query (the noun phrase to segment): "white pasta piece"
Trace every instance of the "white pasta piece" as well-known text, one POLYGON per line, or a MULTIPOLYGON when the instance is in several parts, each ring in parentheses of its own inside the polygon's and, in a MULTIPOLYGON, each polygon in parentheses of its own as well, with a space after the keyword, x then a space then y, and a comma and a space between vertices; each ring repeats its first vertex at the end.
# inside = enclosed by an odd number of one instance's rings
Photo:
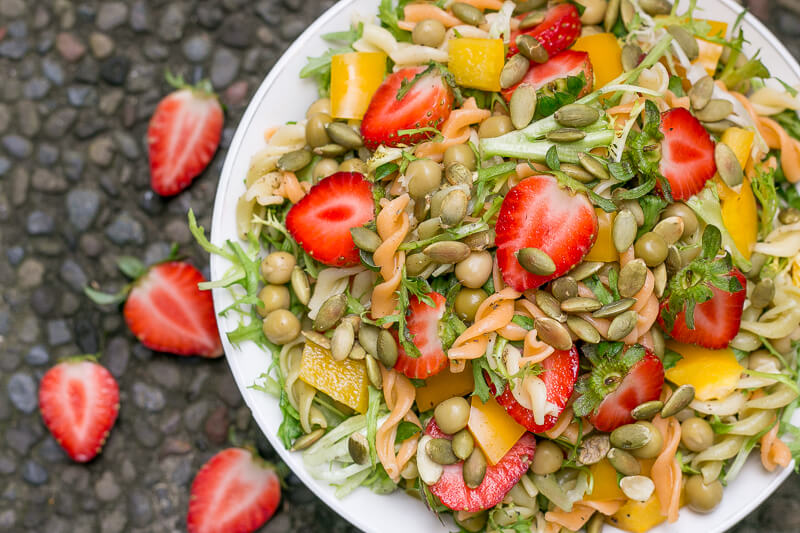
POLYGON ((263 206, 274 205, 279 205, 283 203, 284 198, 276 194, 277 189, 279 188, 282 182, 282 177, 280 172, 274 171, 266 174, 256 180, 253 184, 249 186, 245 194, 244 199, 248 201, 256 200, 258 204, 263 206))
POLYGON ((709 461, 701 466, 700 469, 701 475, 703 476, 703 480, 705 484, 709 484, 718 479, 722 469, 723 461, 709 461))
POLYGON ((352 45, 353 49, 359 52, 382 52, 382 50, 373 44, 366 40, 362 38, 355 41, 352 45))
POLYGON ((709 461, 722 461, 734 457, 739 451, 744 441, 744 436, 731 436, 725 438, 720 442, 708 448, 695 456, 691 463, 692 467, 696 468, 702 463, 709 461))
POLYGON ((745 404, 745 408, 762 409, 778 409, 787 405, 797 397, 797 393, 790 387, 783 383, 779 383, 773 392, 765 396, 756 399, 750 400, 745 404))
POLYGON ((794 97, 782 88, 778 89, 771 87, 764 87, 755 91, 749 98, 755 111, 760 115, 773 115, 788 109, 796 110, 800 109, 800 94, 794 97))
POLYGON ((800 252, 800 223, 797 223, 789 225, 781 226, 771 232, 764 240, 764 242, 756 243, 754 250, 763 254, 778 257, 793 257, 800 252))
POLYGON ((396 39, 388 30, 377 25, 377 24, 368 23, 363 26, 362 40, 368 43, 390 55, 397 50, 399 45, 396 39))
MULTIPOLYGON (((757 434, 771 425, 774 420, 774 412, 767 410, 760 410, 755 413, 741 419, 735 423, 728 433, 731 435, 743 435, 748 436, 757 434)), ((749 407, 749 402, 745 405, 749 407)))
POLYGON ((364 270, 363 266, 356 266, 348 268, 328 268, 321 271, 315 285, 313 294, 308 304, 309 312, 307 313, 309 318, 314 319, 323 303, 332 296, 343 293, 346 289, 348 285, 350 276, 354 275, 364 270))
POLYGON ((742 408, 746 401, 746 397, 742 394, 738 392, 733 392, 725 398, 721 400, 711 400, 707 401, 693 400, 690 405, 691 408, 703 414, 723 416, 736 415, 742 408))
POLYGON ((667 89, 669 81, 669 74, 663 64, 659 62, 647 69, 643 70, 638 79, 636 84, 644 88, 659 92, 663 94, 667 89))
POLYGON ((404 43, 398 43, 398 48, 389 54, 392 60, 398 65, 404 66, 413 65, 420 65, 433 61, 443 63, 448 62, 448 54, 442 50, 426 46, 418 45, 412 45, 404 43))

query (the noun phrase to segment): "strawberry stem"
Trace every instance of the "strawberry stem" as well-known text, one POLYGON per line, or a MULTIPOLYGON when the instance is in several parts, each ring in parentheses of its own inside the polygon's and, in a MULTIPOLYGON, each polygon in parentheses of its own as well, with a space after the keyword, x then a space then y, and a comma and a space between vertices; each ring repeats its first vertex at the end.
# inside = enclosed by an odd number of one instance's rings
POLYGON ((167 69, 165 71, 165 79, 170 86, 177 90, 189 89, 199 97, 210 97, 217 98, 209 79, 203 79, 199 81, 194 85, 188 83, 183 79, 182 75, 175 75, 167 69))

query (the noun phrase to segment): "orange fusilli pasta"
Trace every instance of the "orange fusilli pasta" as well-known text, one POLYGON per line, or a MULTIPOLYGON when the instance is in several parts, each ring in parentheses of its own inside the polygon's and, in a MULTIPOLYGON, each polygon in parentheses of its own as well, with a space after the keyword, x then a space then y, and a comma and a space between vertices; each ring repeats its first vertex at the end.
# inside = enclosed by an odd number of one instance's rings
POLYGON ((469 139, 470 133, 470 126, 481 122, 491 115, 491 111, 478 108, 474 98, 467 98, 461 108, 453 110, 448 118, 442 125, 441 131, 443 139, 439 141, 431 141, 419 144, 414 152, 416 156, 441 161, 447 148, 453 145, 465 143, 469 139))
POLYGON ((448 357, 452 360, 461 361, 462 366, 464 360, 477 358, 485 354, 489 339, 488 334, 497 331, 506 325, 512 320, 514 313, 514 300, 519 297, 520 293, 510 288, 506 288, 492 295, 481 303, 477 311, 474 323, 457 338, 448 352, 448 357))
POLYGON ((397 296, 395 292, 400 285, 402 274, 402 267, 405 261, 405 252, 396 250, 407 234, 410 225, 409 216, 404 210, 410 199, 408 194, 404 194, 390 201, 385 199, 381 200, 382 209, 376 220, 377 231, 382 240, 381 244, 375 251, 373 255, 374 262, 380 269, 380 273, 384 281, 374 287, 372 295, 372 316, 374 320, 394 313, 397 303, 397 296))
POLYGON ((418 434, 404 441, 400 447, 399 451, 395 454, 395 439, 398 427, 401 421, 405 420, 421 427, 418 417, 411 409, 416 395, 416 389, 408 378, 393 370, 387 370, 380 366, 383 377, 383 392, 386 403, 390 410, 388 418, 381 424, 376 433, 376 450, 380 461, 390 478, 397 483, 400 479, 400 472, 415 454, 419 438, 418 434))
POLYGON ((652 422, 661 433, 664 440, 663 448, 653 464, 651 471, 651 476, 655 485, 655 492, 660 502, 662 515, 666 516, 669 522, 675 522, 678 518, 682 485, 682 471, 676 455, 681 435, 681 425, 675 417, 664 419, 657 415, 652 422))

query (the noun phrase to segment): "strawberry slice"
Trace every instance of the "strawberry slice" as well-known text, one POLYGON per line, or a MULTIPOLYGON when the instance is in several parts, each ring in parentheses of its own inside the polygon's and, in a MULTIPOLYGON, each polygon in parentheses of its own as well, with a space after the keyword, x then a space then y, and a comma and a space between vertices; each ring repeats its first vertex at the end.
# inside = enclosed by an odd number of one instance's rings
POLYGON ((337 172, 316 184, 298 203, 291 207, 286 218, 286 227, 292 236, 310 256, 326 265, 341 267, 352 266, 359 263, 359 255, 349 229, 363 225, 374 218, 374 204, 371 185, 360 173, 350 172, 337 172))
POLYGON ((165 97, 158 105, 149 123, 147 134, 152 188, 157 194, 164 196, 175 195, 183 190, 207 167, 219 145, 223 123, 223 110, 208 81, 192 86, 185 84, 182 79, 168 76, 168 81, 178 89, 165 97))
POLYGON ((505 282, 519 292, 536 287, 562 275, 582 260, 594 243, 598 230, 597 217, 591 204, 584 194, 571 192, 561 187, 554 176, 539 175, 526 178, 510 190, 503 201, 497 220, 496 229, 497 260, 505 282), (536 275, 525 270, 518 261, 516 255, 520 249, 528 247, 537 248, 547 253, 557 266, 555 272, 548 276, 536 275))
MULTIPOLYGON (((485 476, 481 484, 474 489, 468 488, 463 478, 463 461, 443 466, 443 473, 439 481, 429 486, 431 493, 438 497, 442 504, 453 510, 475 512, 490 508, 498 504, 527 471, 535 453, 536 441, 532 434, 526 432, 496 465, 487 465, 485 476)), ((434 438, 453 438, 441 431, 432 417, 424 433, 434 438)))
POLYGON ((414 67, 402 69, 388 76, 374 94, 361 123, 361 132, 365 146, 373 151, 380 145, 394 147, 402 144, 413 145, 431 138, 434 133, 428 132, 400 135, 398 131, 425 128, 436 128, 449 117, 454 100, 453 92, 435 67, 414 67), (406 92, 398 99, 400 91, 406 92), (408 88, 409 83, 413 84, 408 88))
POLYGON ((429 292, 428 295, 436 306, 432 307, 415 296, 409 298, 408 307, 409 313, 406 319, 406 325, 413 338, 413 342, 422 355, 421 357, 412 357, 407 354, 402 344, 397 344, 397 361, 393 368, 411 378, 420 379, 426 379, 444 370, 449 362, 442 346, 439 322, 442 318, 447 307, 447 299, 437 292, 429 292))
POLYGON ((273 468, 249 451, 241 448, 229 448, 219 452, 200 468, 192 484, 187 519, 187 532, 192 533, 249 533, 257 530, 272 517, 278 506, 281 495, 280 481, 273 468))
POLYGON ((588 53, 571 50, 566 50, 550 58, 547 62, 540 64, 532 63, 527 73, 519 83, 501 92, 506 101, 510 101, 513 92, 522 84, 528 84, 537 90, 547 86, 552 83, 573 76, 578 76, 582 72, 587 83, 577 96, 580 97, 591 92, 593 85, 593 69, 588 53))
POLYGON ((701 191, 705 185, 716 173, 716 165, 714 157, 715 143, 701 123, 685 108, 674 108, 662 113, 659 131, 665 136, 661 143, 661 158, 658 171, 669 181, 672 197, 676 200, 685 200, 701 191))
POLYGON ((211 292, 198 289, 198 283, 206 281, 202 274, 193 266, 184 262, 172 261, 153 266, 134 282, 124 306, 123 313, 128 327, 141 343, 154 350, 180 355, 198 355, 211 358, 221 356, 223 351, 217 327, 211 292))
MULTIPOLYGON (((523 33, 536 38, 548 53, 551 58, 556 54, 570 47, 580 35, 582 26, 577 8, 570 3, 563 3, 551 8, 546 14, 544 20, 538 25, 533 28, 523 32, 517 31, 511 33, 508 52, 509 56, 517 54, 516 37, 523 33)), ((521 20, 525 18, 525 14, 516 17, 521 20)))
MULTIPOLYGON (((577 348, 573 346, 569 351, 556 351, 541 363, 544 370, 539 376, 545 384, 547 392, 547 401, 558 407, 558 413, 545 415, 543 424, 539 425, 535 422, 533 411, 519 404, 515 398, 508 384, 502 394, 495 399, 504 408, 513 419, 533 433, 540 433, 548 430, 554 426, 558 418, 565 408, 572 394, 578 377, 579 365, 579 356, 577 348)), ((491 380, 487 379, 487 383, 493 395, 497 392, 491 380)))
POLYGON ((71 458, 78 462, 88 462, 99 453, 117 417, 119 408, 119 390, 117 382, 107 369, 95 362, 84 358, 73 358, 58 364, 47 371, 40 382, 39 391, 39 407, 44 423, 56 440, 71 458))

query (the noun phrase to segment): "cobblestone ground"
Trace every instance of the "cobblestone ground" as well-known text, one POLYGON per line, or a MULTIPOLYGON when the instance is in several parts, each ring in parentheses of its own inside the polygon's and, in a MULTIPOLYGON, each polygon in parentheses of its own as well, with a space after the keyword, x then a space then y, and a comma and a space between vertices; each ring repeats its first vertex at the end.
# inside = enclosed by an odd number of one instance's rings
MULTIPOLYGON (((228 143, 250 96, 287 45, 333 1, 307 2, 300 0, 132 0, 126 1, 0 0, 0 249, 0 532, 184 532, 189 485, 197 468, 219 449, 232 444, 254 443, 268 459, 276 455, 249 417, 224 360, 185 359, 151 352, 132 339, 116 310, 93 307, 80 292, 89 281, 113 291, 124 283, 114 264, 114 257, 125 253, 157 262, 176 241, 198 266, 208 260, 192 243, 184 217, 190 206, 208 228, 216 183, 228 143), (150 192, 144 141, 147 121, 158 100, 168 91, 162 77, 166 68, 192 81, 209 76, 228 108, 222 146, 208 172, 185 192, 166 202, 150 192), (96 351, 121 384, 121 412, 102 455, 86 467, 71 463, 43 426, 37 410, 37 381, 59 357, 96 351)), ((293 476, 289 476, 280 511, 262 531, 356 531, 321 503, 293 476)), ((800 477, 792 476, 770 500, 755 511, 736 531, 800 531, 800 477)), ((751 1, 751 8, 785 41, 795 55, 800 55, 800 0, 751 1)))

